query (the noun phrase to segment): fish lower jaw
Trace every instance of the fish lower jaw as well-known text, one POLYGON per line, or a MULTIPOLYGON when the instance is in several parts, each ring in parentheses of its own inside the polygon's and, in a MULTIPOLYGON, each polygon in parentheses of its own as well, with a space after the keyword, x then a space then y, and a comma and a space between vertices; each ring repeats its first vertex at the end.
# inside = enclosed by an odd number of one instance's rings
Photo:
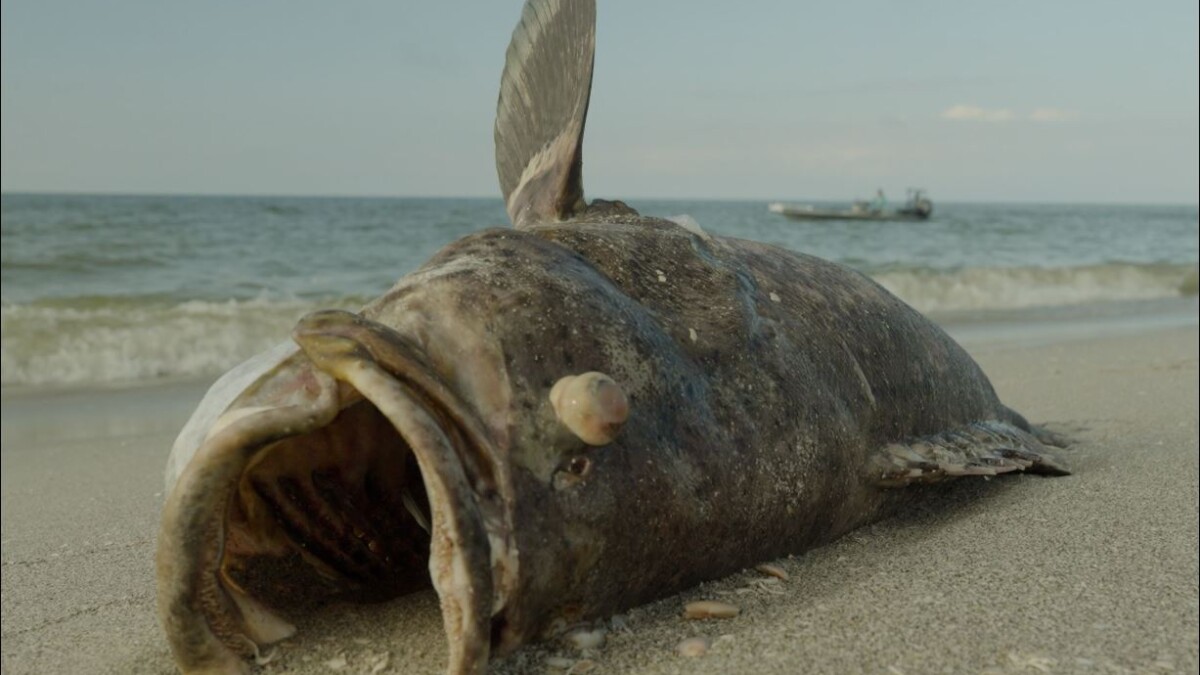
POLYGON ((159 613, 178 665, 185 672, 244 673, 250 659, 266 660, 263 650, 296 630, 274 610, 295 617, 333 600, 377 603, 432 586, 439 596, 449 650, 448 673, 482 673, 491 651, 493 617, 502 612, 518 571, 503 494, 506 483, 485 428, 456 393, 411 355, 401 339, 345 313, 321 313, 301 322, 295 337, 302 350, 263 376, 227 409, 184 468, 168 496, 159 539, 159 613))

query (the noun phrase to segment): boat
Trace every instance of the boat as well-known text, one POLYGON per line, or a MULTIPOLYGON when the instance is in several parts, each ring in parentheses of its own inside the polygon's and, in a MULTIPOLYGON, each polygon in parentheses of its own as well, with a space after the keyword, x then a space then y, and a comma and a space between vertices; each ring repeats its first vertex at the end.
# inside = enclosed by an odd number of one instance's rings
POLYGON ((789 204, 778 202, 769 204, 769 211, 797 220, 837 220, 860 221, 921 221, 929 219, 933 211, 933 205, 923 189, 909 189, 907 201, 902 207, 895 209, 888 209, 881 190, 874 201, 856 200, 849 209, 835 209, 821 208, 806 204, 789 204))

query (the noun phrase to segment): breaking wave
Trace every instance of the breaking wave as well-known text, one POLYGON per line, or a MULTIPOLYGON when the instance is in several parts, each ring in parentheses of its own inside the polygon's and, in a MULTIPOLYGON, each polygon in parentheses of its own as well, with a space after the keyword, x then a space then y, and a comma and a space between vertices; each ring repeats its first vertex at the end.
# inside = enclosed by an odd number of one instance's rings
POLYGON ((322 308, 358 309, 363 303, 362 298, 344 298, 332 301, 256 299, 244 300, 170 302, 130 298, 81 298, 17 304, 5 303, 2 309, 2 345, 0 359, 3 385, 69 385, 114 383, 216 374, 286 339, 298 319, 307 313, 322 308))
MULTIPOLYGON (((368 298, 346 297, 319 300, 266 298, 216 301, 186 300, 122 296, 39 300, 27 303, 3 303, 1 350, 2 385, 85 385, 215 375, 285 339, 297 320, 306 313, 323 308, 358 309, 368 298)), ((968 310, 999 310, 1197 295, 1197 268, 1193 265, 1116 263, 1064 268, 966 268, 950 271, 893 268, 871 272, 876 280, 921 311, 935 313, 968 310)))
POLYGON ((1062 268, 1022 267, 1018 268, 966 268, 948 271, 926 269, 891 270, 872 273, 876 281, 919 310, 932 313, 972 310, 1004 310, 1073 305, 1107 301, 1124 301, 1197 295, 1197 268, 1192 265, 1112 263, 1062 268))

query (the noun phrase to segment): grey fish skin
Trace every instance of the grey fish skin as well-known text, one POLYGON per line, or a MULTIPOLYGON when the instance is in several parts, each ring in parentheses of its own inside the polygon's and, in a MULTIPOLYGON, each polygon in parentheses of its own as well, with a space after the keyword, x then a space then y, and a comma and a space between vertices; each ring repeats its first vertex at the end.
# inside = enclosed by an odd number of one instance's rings
MULTIPOLYGON (((748 241, 698 235, 667 221, 629 216, 604 222, 579 221, 534 227, 524 232, 490 231, 466 238, 439 253, 426 268, 459 267, 468 259, 472 271, 434 277, 427 270, 419 284, 402 284, 363 315, 386 324, 406 323, 413 306, 436 305, 457 316, 455 330, 486 336, 486 351, 502 355, 509 424, 498 449, 511 465, 512 527, 521 573, 498 622, 501 652, 552 628, 621 610, 784 554, 801 552, 884 515, 896 492, 881 489, 871 460, 888 445, 989 421, 1032 454, 1045 451, 1021 417, 1001 404, 980 368, 942 330, 861 274, 835 264, 748 241), (626 389, 631 415, 612 444, 592 448, 562 429, 547 396, 558 377, 583 371, 604 371, 626 389), (591 465, 586 476, 565 486, 555 481, 581 456, 591 465)), ((1040 470, 1058 473, 1049 455, 1040 470)))
POLYGON ((496 115, 497 170, 514 230, 488 230, 453 243, 360 313, 318 312, 301 319, 292 336, 297 348, 282 345, 240 366, 216 383, 172 448, 156 559, 159 615, 177 664, 186 673, 246 673, 247 658, 296 631, 273 610, 339 598, 379 602, 432 584, 439 596, 449 649, 448 673, 481 673, 493 654, 783 554, 805 551, 886 514, 913 484, 1022 471, 1055 475, 1068 472, 1043 443, 1059 442, 1002 404, 977 364, 937 326, 858 272, 816 258, 639 215, 621 202, 583 199, 581 147, 592 78, 595 7, 590 1, 529 0, 508 52, 496 115))

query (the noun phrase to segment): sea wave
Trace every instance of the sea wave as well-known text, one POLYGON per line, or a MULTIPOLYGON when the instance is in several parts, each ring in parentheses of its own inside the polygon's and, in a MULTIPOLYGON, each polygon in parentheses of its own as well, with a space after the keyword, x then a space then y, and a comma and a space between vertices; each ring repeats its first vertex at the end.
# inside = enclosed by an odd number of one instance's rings
MULTIPOLYGON (((311 299, 262 297, 248 300, 180 301, 157 296, 74 298, 3 304, 0 357, 3 385, 91 385, 217 374, 285 339, 299 317, 320 308, 358 309, 368 298, 360 297, 311 299)), ((921 311, 933 313, 967 310, 999 310, 1197 295, 1197 268, 1193 265, 1146 265, 1115 263, 1065 268, 967 268, 950 271, 893 268, 870 273, 877 281, 921 311)))
POLYGON ((1110 263, 1072 267, 965 268, 956 270, 902 269, 875 272, 870 275, 882 285, 919 310, 932 313, 972 310, 1004 310, 1075 305, 1107 301, 1125 301, 1197 295, 1197 267, 1193 265, 1110 263))
POLYGON ((323 308, 359 309, 363 298, 342 298, 331 300, 267 299, 167 302, 156 298, 90 298, 4 304, 0 311, 0 382, 4 385, 77 385, 128 382, 216 374, 286 338, 296 321, 306 313, 323 308))

